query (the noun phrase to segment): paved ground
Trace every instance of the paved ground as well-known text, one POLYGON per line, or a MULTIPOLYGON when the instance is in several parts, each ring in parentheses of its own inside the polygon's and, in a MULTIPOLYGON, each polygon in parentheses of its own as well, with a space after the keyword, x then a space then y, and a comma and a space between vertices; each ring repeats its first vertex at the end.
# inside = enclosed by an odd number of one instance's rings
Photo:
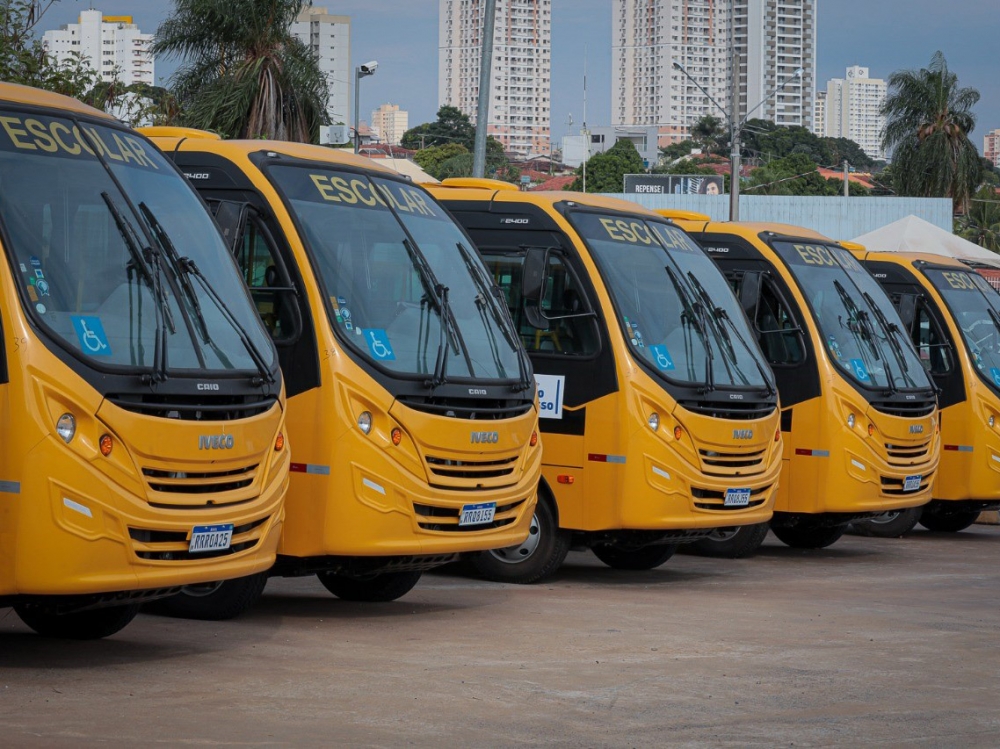
POLYGON ((429 575, 401 602, 376 605, 346 604, 331 598, 315 579, 272 580, 259 607, 234 623, 198 623, 143 616, 110 640, 93 643, 52 642, 27 633, 14 614, 0 610, 0 741, 7 746, 31 743, 62 746, 101 743, 488 746, 554 744, 577 746, 861 746, 997 746, 1000 742, 1000 526, 978 526, 953 536, 916 531, 908 539, 887 541, 849 536, 827 551, 806 553, 782 546, 772 537, 754 559, 728 562, 679 555, 649 574, 610 571, 589 555, 575 553, 554 581, 534 587, 496 586, 449 573, 429 575))

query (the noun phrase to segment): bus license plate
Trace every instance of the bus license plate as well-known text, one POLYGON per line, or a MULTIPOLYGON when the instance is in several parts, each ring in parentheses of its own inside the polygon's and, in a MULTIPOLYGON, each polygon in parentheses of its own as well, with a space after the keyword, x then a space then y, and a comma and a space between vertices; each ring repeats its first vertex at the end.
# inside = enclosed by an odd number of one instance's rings
POLYGON ((466 526, 477 525, 493 523, 496 509, 496 502, 463 505, 459 521, 459 526, 466 526))
POLYGON ((920 487, 922 477, 918 474, 913 476, 906 476, 904 480, 903 489, 904 492, 908 492, 917 491, 920 487))
POLYGON ((189 548, 189 553, 199 553, 229 549, 231 542, 234 528, 234 524, 220 524, 222 525, 197 526, 193 527, 189 548))
POLYGON ((724 502, 724 507, 743 507, 748 506, 750 500, 751 488, 731 488, 726 491, 724 502))

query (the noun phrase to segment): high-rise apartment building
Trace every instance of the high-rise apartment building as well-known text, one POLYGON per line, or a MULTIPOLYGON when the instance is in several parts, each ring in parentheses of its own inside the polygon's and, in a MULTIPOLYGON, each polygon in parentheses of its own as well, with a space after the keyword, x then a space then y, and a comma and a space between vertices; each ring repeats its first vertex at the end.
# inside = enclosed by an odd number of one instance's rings
POLYGON ((825 136, 826 118, 827 91, 821 90, 816 90, 813 124, 813 133, 820 137, 825 136))
POLYGON ((154 60, 149 50, 153 38, 152 34, 142 33, 131 16, 104 16, 101 11, 91 9, 80 12, 78 23, 62 25, 58 30, 47 30, 43 36, 43 46, 54 59, 61 63, 69 61, 74 54, 87 61, 103 82, 117 80, 128 85, 139 83, 154 85, 154 60))
POLYGON ((853 66, 847 68, 845 78, 828 80, 825 127, 823 134, 829 137, 844 137, 856 142, 869 157, 875 159, 886 159, 882 148, 881 139, 886 120, 880 111, 887 92, 886 80, 869 78, 869 68, 853 66))
POLYGON ((350 65, 350 17, 330 14, 326 7, 304 6, 290 32, 312 50, 319 58, 320 68, 327 80, 329 97, 327 111, 331 124, 352 122, 350 108, 350 83, 352 76, 350 65))
MULTIPOLYGON (((499 140, 507 150, 524 157, 549 152, 551 60, 551 0, 497 0, 490 92, 488 132, 499 140)), ((486 0, 439 0, 439 104, 455 106, 475 122, 477 114, 482 37, 486 0)))
POLYGON ((814 119, 816 0, 612 0, 612 122, 616 125, 658 125, 662 137, 675 139, 705 115, 723 116, 699 86, 728 112, 731 106, 734 81, 739 88, 739 116, 748 114, 783 125, 800 125, 811 129, 814 119), (739 69, 734 77, 734 51, 741 55, 739 69), (674 63, 682 65, 690 77, 673 67, 674 63), (786 84, 778 94, 771 94, 782 83, 786 84))
POLYGON ((983 155, 993 163, 995 167, 1000 167, 1000 129, 996 129, 991 131, 984 136, 984 150, 983 155))
POLYGON ((408 129, 408 112, 399 108, 399 106, 387 103, 372 111, 371 120, 371 127, 377 130, 383 142, 392 145, 399 145, 403 135, 408 129))

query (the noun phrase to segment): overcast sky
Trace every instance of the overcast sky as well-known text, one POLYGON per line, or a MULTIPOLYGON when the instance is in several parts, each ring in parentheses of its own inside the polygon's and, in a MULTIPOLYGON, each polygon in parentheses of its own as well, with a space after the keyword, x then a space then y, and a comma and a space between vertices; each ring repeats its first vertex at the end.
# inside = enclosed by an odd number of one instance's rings
MULTIPOLYGON (((872 77, 885 77, 895 70, 926 66, 935 50, 943 51, 951 69, 959 76, 960 84, 978 89, 983 96, 975 110, 978 119, 972 142, 982 151, 982 134, 1000 126, 1000 0, 818 0, 818 86, 823 89, 828 78, 843 77, 847 65, 869 66, 872 77)), ((437 0, 315 0, 314 4, 352 17, 352 66, 371 60, 380 62, 377 74, 364 80, 361 93, 361 117, 365 120, 379 103, 394 102, 410 112, 410 126, 433 119, 437 108, 437 0)), ((583 73, 585 56, 588 82, 588 123, 602 126, 610 123, 611 0, 553 0, 552 87, 552 137, 565 136, 570 113, 578 130, 583 114, 583 73)), ((173 6, 171 0, 61 0, 47 13, 42 26, 49 28, 75 21, 80 11, 93 6, 107 14, 132 14, 143 31, 154 31, 173 6)), ((157 78, 168 77, 177 66, 176 61, 157 61, 157 78)))

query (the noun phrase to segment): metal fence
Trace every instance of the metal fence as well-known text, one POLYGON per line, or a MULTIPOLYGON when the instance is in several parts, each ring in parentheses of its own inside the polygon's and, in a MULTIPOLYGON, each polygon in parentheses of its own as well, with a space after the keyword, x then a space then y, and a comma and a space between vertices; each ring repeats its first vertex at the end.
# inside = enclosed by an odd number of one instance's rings
MULTIPOLYGON (((915 215, 949 232, 953 230, 952 203, 950 199, 905 198, 897 197, 841 197, 765 196, 743 195, 740 199, 740 218, 744 221, 775 222, 796 225, 812 229, 835 240, 849 240, 910 215, 915 215)), ((681 209, 703 213, 718 221, 729 220, 729 195, 663 195, 619 194, 611 196, 631 201, 652 209, 681 209)))

